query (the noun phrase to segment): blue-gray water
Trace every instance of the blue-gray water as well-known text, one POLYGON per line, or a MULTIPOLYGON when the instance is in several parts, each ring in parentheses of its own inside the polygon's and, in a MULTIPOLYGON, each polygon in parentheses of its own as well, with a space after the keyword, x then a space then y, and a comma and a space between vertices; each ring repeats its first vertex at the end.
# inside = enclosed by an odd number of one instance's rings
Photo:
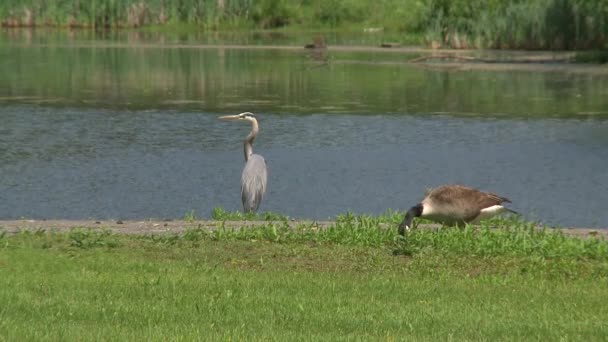
MULTIPOLYGON (((388 208, 403 209, 419 200, 426 188, 446 183, 463 183, 498 192, 513 199, 512 208, 530 217, 552 224, 579 226, 600 226, 608 223, 608 213, 605 206, 608 151, 608 121, 553 119, 547 120, 458 118, 435 115, 260 115, 261 133, 254 150, 266 157, 270 172, 269 190, 261 209, 281 212, 295 217, 326 218, 349 210, 362 213, 381 213, 388 208)), ((199 216, 208 216, 214 206, 240 210, 239 179, 243 164, 242 139, 249 129, 247 123, 218 121, 216 113, 92 110, 22 106, 3 107, 0 151, 2 158, 0 188, 0 218, 178 218, 193 209, 199 216)))
POLYGON ((413 56, 396 53, 332 52, 319 58, 303 50, 250 50, 189 46, 177 48, 165 43, 142 46, 136 42, 113 46, 114 41, 73 41, 57 32, 51 39, 39 32, 1 31, 0 40, 0 219, 20 218, 115 219, 180 218, 193 209, 198 217, 209 217, 213 207, 240 210, 239 178, 243 165, 242 140, 251 128, 246 123, 217 121, 219 115, 249 111, 258 114, 261 130, 253 150, 266 158, 270 171, 268 193, 260 208, 299 218, 324 219, 347 212, 379 214, 388 209, 404 210, 418 201, 428 188, 447 183, 460 183, 505 195, 513 201, 512 208, 529 218, 553 225, 585 227, 607 227, 608 159, 608 73, 601 67, 551 65, 449 69, 403 63, 413 56))

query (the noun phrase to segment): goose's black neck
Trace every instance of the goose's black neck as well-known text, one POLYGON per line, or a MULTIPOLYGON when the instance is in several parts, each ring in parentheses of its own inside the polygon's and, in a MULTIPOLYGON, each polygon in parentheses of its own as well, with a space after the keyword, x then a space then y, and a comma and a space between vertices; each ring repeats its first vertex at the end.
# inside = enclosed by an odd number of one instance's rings
POLYGON ((406 230, 412 229, 411 228, 413 219, 416 217, 420 217, 421 216, 423 211, 423 207, 422 203, 418 203, 418 204, 410 208, 407 212, 402 223, 399 226, 399 233, 400 235, 404 235, 406 230))

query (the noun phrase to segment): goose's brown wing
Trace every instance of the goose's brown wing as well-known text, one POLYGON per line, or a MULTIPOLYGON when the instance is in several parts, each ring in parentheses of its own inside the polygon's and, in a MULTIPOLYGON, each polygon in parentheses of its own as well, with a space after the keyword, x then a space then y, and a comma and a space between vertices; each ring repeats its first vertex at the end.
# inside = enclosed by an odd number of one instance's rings
POLYGON ((431 191, 425 199, 425 201, 431 204, 441 215, 454 217, 459 220, 468 221, 472 220, 479 215, 481 210, 495 205, 499 205, 504 202, 511 202, 506 198, 493 193, 484 192, 473 188, 457 185, 448 185, 439 187, 431 191))
POLYGON ((482 192, 484 195, 485 193, 488 203, 494 203, 489 206, 494 205, 499 205, 506 202, 507 203, 511 203, 511 202, 508 198, 489 192, 482 192))

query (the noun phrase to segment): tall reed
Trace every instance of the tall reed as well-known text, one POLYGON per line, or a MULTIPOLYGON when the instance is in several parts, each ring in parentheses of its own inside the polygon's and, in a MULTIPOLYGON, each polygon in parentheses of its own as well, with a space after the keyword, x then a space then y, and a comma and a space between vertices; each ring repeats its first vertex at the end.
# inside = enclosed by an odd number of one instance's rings
POLYGON ((0 4, 0 19, 2 26, 61 26, 107 28, 124 27, 138 27, 146 25, 189 24, 203 29, 244 28, 270 29, 291 26, 303 28, 377 28, 405 34, 425 34, 427 43, 434 46, 462 48, 593 49, 606 48, 608 33, 608 0, 512 0, 380 0, 371 2, 362 0, 177 0, 24 0, 3 0, 0 4))

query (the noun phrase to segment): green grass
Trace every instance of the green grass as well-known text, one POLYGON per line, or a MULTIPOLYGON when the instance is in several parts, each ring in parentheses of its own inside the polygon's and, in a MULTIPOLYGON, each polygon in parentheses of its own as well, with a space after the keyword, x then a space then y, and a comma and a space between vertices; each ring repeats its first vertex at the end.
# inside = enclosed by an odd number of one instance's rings
MULTIPOLYGON (((239 211, 228 211, 220 207, 213 208, 210 219, 220 221, 285 221, 290 220, 288 216, 277 213, 267 211, 265 212, 252 212, 246 213, 239 211)), ((183 218, 184 221, 192 223, 200 219, 194 210, 187 211, 183 218)))
POLYGON ((285 221, 289 219, 289 217, 284 215, 272 212, 263 212, 255 213, 253 212, 245 213, 238 211, 231 212, 219 207, 213 209, 211 217, 213 220, 224 221, 285 221))
POLYGON ((318 339, 329 340, 363 339, 468 340, 603 340, 608 333, 608 308, 604 302, 608 295, 608 242, 602 239, 578 239, 548 230, 535 231, 527 223, 510 220, 496 220, 478 229, 414 230, 403 239, 398 237, 393 224, 400 215, 394 213, 378 217, 342 215, 334 226, 323 231, 310 224, 287 230, 285 222, 246 229, 190 230, 182 235, 128 236, 78 229, 66 233, 32 232, 0 236, 0 340, 207 340, 211 339, 290 340, 318 339))

